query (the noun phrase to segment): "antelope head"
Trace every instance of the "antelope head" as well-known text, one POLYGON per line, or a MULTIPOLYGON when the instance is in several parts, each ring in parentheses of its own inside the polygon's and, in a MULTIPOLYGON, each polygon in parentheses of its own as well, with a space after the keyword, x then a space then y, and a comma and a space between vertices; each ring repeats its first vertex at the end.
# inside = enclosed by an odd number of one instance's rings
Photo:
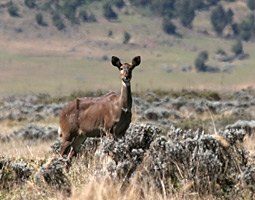
POLYGON ((141 60, 140 56, 138 56, 134 57, 131 63, 125 63, 123 64, 121 63, 119 58, 114 56, 112 56, 112 65, 117 67, 119 69, 121 76, 122 81, 126 84, 129 84, 131 80, 132 76, 132 70, 137 66, 140 64, 141 60))

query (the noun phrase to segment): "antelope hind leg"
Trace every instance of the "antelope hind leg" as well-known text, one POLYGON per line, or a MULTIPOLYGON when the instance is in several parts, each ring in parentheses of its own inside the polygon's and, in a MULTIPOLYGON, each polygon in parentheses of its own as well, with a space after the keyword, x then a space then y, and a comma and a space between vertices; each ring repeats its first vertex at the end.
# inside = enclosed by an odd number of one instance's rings
POLYGON ((71 145, 71 150, 69 154, 70 156, 71 157, 77 154, 80 149, 80 148, 82 144, 86 140, 86 136, 84 135, 78 135, 75 139, 71 145))

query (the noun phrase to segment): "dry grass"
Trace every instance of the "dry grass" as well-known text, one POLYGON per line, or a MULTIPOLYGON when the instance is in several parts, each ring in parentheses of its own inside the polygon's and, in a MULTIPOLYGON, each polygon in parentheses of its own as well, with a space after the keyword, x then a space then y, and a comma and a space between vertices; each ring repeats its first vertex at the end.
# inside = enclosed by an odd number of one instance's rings
MULTIPOLYGON (((75 191, 75 193, 72 197, 73 200, 80 199, 102 200, 105 199, 120 200, 118 199, 126 200, 141 199, 152 200, 156 199, 160 200, 173 199, 184 199, 180 197, 182 196, 176 195, 168 195, 167 197, 161 193, 157 192, 157 189, 152 187, 144 187, 144 183, 138 184, 134 182, 134 183, 131 182, 128 187, 123 190, 121 187, 121 183, 119 182, 115 182, 107 180, 99 180, 93 179, 89 183, 84 185, 83 189, 78 190, 80 191, 75 191)), ((188 198, 183 198, 186 199, 188 198)))
POLYGON ((0 155, 5 156, 3 157, 8 157, 10 156, 16 158, 26 157, 28 159, 36 159, 46 158, 49 156, 51 149, 50 147, 51 143, 51 142, 34 141, 22 140, 18 141, 14 139, 9 142, 0 142, 1 147, 1 151, 0 155))
MULTIPOLYGON (((156 199, 160 200, 173 199, 197 199, 200 197, 195 193, 181 193, 165 194, 161 192, 152 184, 149 184, 155 182, 150 178, 143 182, 138 182, 136 179, 140 177, 139 173, 134 176, 127 186, 123 187, 123 182, 119 180, 114 180, 108 176, 108 178, 96 177, 94 173, 97 168, 97 165, 103 163, 98 163, 93 160, 89 161, 88 165, 85 165, 82 161, 82 157, 80 160, 76 160, 72 166, 71 170, 64 174, 69 177, 69 179, 72 184, 72 192, 71 196, 67 197, 64 191, 61 192, 57 190, 52 186, 46 184, 42 177, 39 182, 32 177, 24 184, 13 185, 12 190, 7 192, 7 191, 2 190, 2 194, 0 195, 0 199, 53 199, 51 200, 63 199, 78 200, 78 199, 101 200, 111 199, 112 200, 126 200, 141 199, 152 200, 156 199)), ((33 167, 35 171, 39 170, 39 166, 46 162, 46 156, 39 157, 34 150, 33 154, 30 153, 26 155, 25 160, 33 167)), ((16 157, 15 160, 24 160, 24 157, 16 157)), ((15 156, 21 155, 20 153, 14 152, 15 156)))
MULTIPOLYGON (((36 26, 34 20, 34 11, 30 10, 27 15, 22 11, 24 18, 16 21, 5 13, 1 19, 6 26, 1 27, 0 46, 1 72, 0 77, 1 83, 0 96, 45 92, 59 96, 63 95, 75 90, 81 90, 94 91, 99 89, 119 91, 120 83, 118 72, 108 62, 104 62, 99 59, 103 56, 119 55, 125 62, 129 62, 133 56, 142 55, 142 65, 134 71, 133 84, 133 91, 140 92, 146 90, 192 89, 210 89, 223 91, 240 89, 249 86, 254 86, 254 54, 252 53, 249 60, 232 62, 237 66, 230 74, 201 74, 193 72, 189 73, 180 72, 182 67, 188 65, 193 65, 194 60, 200 50, 207 49, 210 54, 209 63, 217 64, 221 69, 224 65, 213 60, 212 56, 219 47, 229 53, 233 42, 216 38, 204 36, 195 32, 189 31, 185 40, 166 35, 161 30, 159 19, 146 19, 138 14, 130 16, 120 15, 120 20, 126 24, 108 22, 99 15, 97 24, 86 24, 79 27, 73 27, 64 33, 58 31, 53 27, 44 28, 36 26), (122 34, 126 30, 132 34, 132 42, 139 46, 127 45, 122 45, 122 34), (13 27, 23 27, 24 33, 17 34, 13 31, 13 27), (110 29, 114 32, 114 38, 110 38, 106 35, 110 29), (173 73, 166 73, 166 69, 171 69, 173 73)), ((159 192, 153 185, 147 184, 153 181, 149 178, 144 182, 136 183, 140 173, 136 173, 124 191, 121 187, 122 183, 105 178, 96 178, 94 172, 98 164, 95 160, 89 160, 88 164, 81 159, 75 161, 70 171, 64 173, 69 177, 72 184, 72 196, 67 198, 54 188, 44 183, 38 184, 32 176, 26 184, 15 183, 10 191, 1 191, 0 199, 82 199, 103 200, 107 199, 118 200, 144 199, 152 200, 157 199, 161 200, 172 199, 214 199, 210 196, 200 196, 196 193, 185 192, 167 195, 163 192, 159 192)), ((36 172, 52 155, 50 146, 52 142, 11 141, 6 143, 0 142, 0 156, 9 157, 13 160, 25 160, 29 162, 36 172)), ((24 126, 27 122, 1 121, 0 133, 6 135, 24 126)), ((204 13, 199 13, 194 22, 194 30, 207 30, 211 33, 212 29, 208 27, 208 16, 204 13)), ((254 139, 248 138, 243 145, 253 153, 255 152, 254 139)), ((254 52, 254 43, 244 43, 245 52, 254 52)), ((244 13, 243 3, 238 2, 231 7, 244 13)), ((47 125, 58 124, 57 119, 48 119, 41 124, 47 125)), ((188 189, 192 183, 183 183, 188 189)), ((188 30, 181 30, 183 35, 188 30)), ((46 16, 46 20, 50 20, 50 16, 46 16)), ((168 187, 172 187, 170 182, 168 187)))
POLYGON ((255 141, 254 143, 255 139, 255 133, 253 132, 251 136, 252 137, 248 137, 248 136, 244 138, 244 142, 243 146, 251 152, 251 154, 255 155, 255 141))
MULTIPOLYGON (((19 141, 13 140, 8 143, 1 143, 1 157, 10 158, 12 163, 15 162, 25 161, 29 166, 33 168, 33 174, 29 179, 24 182, 17 180, 11 185, 12 191, 2 190, 1 191, 0 199, 65 199, 76 200, 81 199, 100 200, 104 200, 108 199, 117 200, 121 199, 126 200, 141 199, 152 200, 157 199, 161 200, 172 199, 217 199, 214 197, 207 194, 203 195, 196 192, 191 192, 195 182, 184 180, 179 181, 179 186, 173 185, 169 179, 168 185, 162 182, 162 189, 160 189, 154 185, 155 181, 153 175, 149 176, 149 171, 144 177, 146 170, 144 166, 140 166, 132 176, 127 184, 123 184, 123 180, 106 175, 102 176, 96 174, 97 170, 106 165, 109 160, 109 157, 105 156, 103 160, 95 159, 94 154, 82 154, 80 157, 73 159, 71 168, 68 170, 64 170, 63 176, 67 177, 69 184, 66 189, 64 186, 61 190, 56 189, 57 185, 53 184, 47 184, 40 173, 40 168, 46 165, 49 166, 55 157, 50 148, 51 142, 19 141), (69 186, 71 187, 71 195, 69 192, 69 186), (164 187, 169 187, 167 192, 164 187)), ((254 143, 253 145, 254 138, 247 138, 244 143, 245 148, 254 152, 255 148, 254 143)), ((9 179, 15 179, 11 170, 11 163, 5 166, 3 170, 9 170, 9 179)), ((249 197, 251 194, 248 189, 246 194, 243 195, 249 197)), ((230 149, 233 147, 225 147, 230 149)), ((4 174, 8 173, 4 171, 4 174)))
MULTIPOLYGON (((105 178, 98 178, 94 176, 94 172, 97 168, 97 164, 94 160, 90 160, 86 165, 82 162, 84 158, 80 158, 79 160, 75 160, 70 171, 66 173, 72 184, 72 195, 68 199, 72 200, 81 199, 99 200, 108 199, 116 200, 119 199, 128 200, 141 198, 141 190, 145 190, 142 185, 136 185, 130 184, 128 188, 124 191, 121 188, 121 182, 115 181, 105 178)), ((30 166, 34 168, 35 171, 39 170, 40 165, 47 163, 47 158, 50 159, 50 154, 48 150, 50 143, 38 144, 35 143, 31 146, 24 145, 24 143, 19 141, 14 141, 7 144, 1 144, 1 150, 5 153, 0 155, 8 158, 11 154, 13 161, 23 160, 29 163, 30 166)), ((38 183, 32 178, 23 185, 18 184, 13 186, 11 191, 1 191, 0 199, 66 199, 65 194, 59 191, 57 191, 52 187, 47 185, 44 181, 42 177, 38 183)), ((146 199, 165 199, 158 192, 158 194, 150 188, 145 188, 149 191, 143 191, 145 195, 146 199)))

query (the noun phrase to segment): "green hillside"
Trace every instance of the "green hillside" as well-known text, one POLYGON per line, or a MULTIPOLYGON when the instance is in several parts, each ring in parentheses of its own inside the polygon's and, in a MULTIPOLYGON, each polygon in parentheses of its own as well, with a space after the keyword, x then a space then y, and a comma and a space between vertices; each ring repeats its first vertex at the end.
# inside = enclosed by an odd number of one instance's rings
MULTIPOLYGON (((191 27, 186 27, 182 24, 181 17, 175 12, 171 18, 171 22, 176 28, 173 34, 166 33, 162 28, 165 15, 155 11, 148 3, 141 7, 142 1, 124 1, 123 7, 119 8, 117 3, 111 6, 112 10, 117 14, 117 18, 107 19, 104 14, 105 1, 95 1, 91 3, 87 1, 68 1, 80 3, 75 10, 74 19, 64 11, 65 0, 53 1, 47 1, 37 0, 33 1, 15 0, 12 5, 16 6, 16 15, 10 14, 10 1, 1 1, 0 6, 0 40, 0 71, 0 96, 44 92, 56 95, 63 95, 75 90, 93 91, 98 89, 118 91, 120 86, 119 72, 110 64, 111 55, 119 56, 123 62, 130 62, 133 57, 139 54, 142 58, 142 64, 134 71, 132 80, 133 90, 137 92, 145 90, 193 89, 232 90, 254 86, 255 63, 254 46, 254 34, 247 40, 242 39, 243 53, 248 53, 249 57, 241 60, 237 58, 229 62, 221 62, 213 58, 220 49, 228 55, 233 55, 232 48, 241 35, 234 35, 232 26, 230 24, 225 27, 221 35, 217 34, 213 28, 210 20, 212 11, 221 4, 226 12, 230 7, 234 14, 232 23, 241 24, 246 18, 254 12, 247 5, 246 1, 235 1, 231 2, 221 1, 209 6, 209 1, 202 1, 205 7, 196 9, 191 27), (219 69, 218 73, 198 72, 195 67, 195 60, 201 51, 207 51, 209 56, 204 65, 219 69), (65 28, 59 29, 53 19, 62 19, 65 28), (79 14, 81 10, 86 10, 87 18, 83 19, 79 14), (50 4, 50 8, 46 8, 46 3, 50 4), (29 7, 27 2, 34 3, 29 7), (57 13, 60 18, 55 17, 57 13), (183 70, 188 68, 188 72, 183 70)), ((150 1, 152 6, 158 1, 150 1)))

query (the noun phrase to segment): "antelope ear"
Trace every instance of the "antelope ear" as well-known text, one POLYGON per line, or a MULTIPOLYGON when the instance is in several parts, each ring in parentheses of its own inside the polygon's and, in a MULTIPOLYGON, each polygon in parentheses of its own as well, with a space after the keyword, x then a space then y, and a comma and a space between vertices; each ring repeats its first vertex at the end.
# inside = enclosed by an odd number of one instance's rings
POLYGON ((111 61, 113 66, 115 66, 119 68, 120 68, 122 64, 121 63, 119 58, 115 56, 112 56, 112 60, 111 61))
POLYGON ((141 57, 139 56, 137 56, 133 58, 132 62, 133 68, 139 65, 140 65, 141 61, 141 57))

